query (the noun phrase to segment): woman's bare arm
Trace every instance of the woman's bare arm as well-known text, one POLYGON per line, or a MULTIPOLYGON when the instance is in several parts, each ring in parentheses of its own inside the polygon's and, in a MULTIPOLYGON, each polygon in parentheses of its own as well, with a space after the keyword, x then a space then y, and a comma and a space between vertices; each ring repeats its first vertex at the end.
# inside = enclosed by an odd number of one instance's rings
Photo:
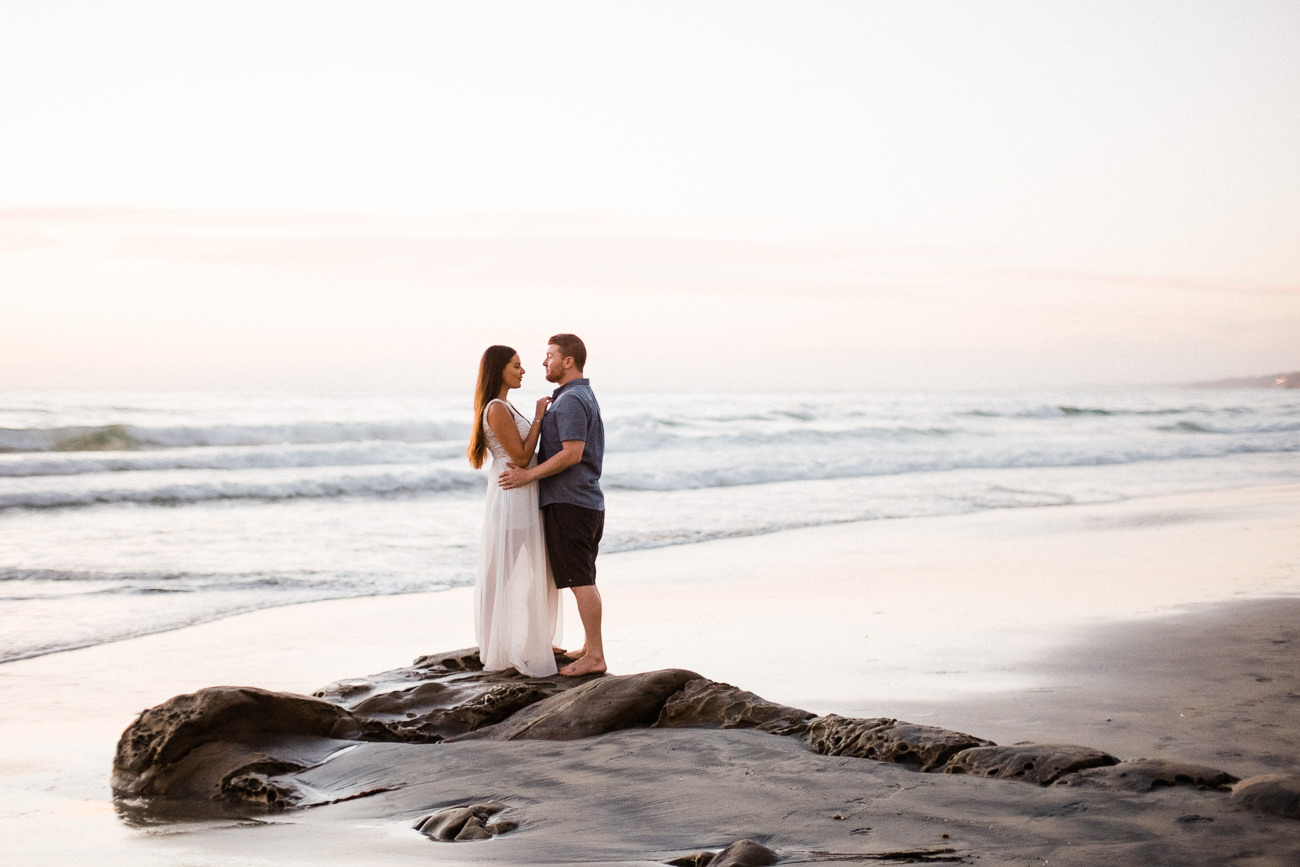
POLYGON ((525 467, 531 462, 540 434, 540 416, 545 407, 543 401, 549 402, 549 397, 538 401, 538 410, 526 438, 521 438, 510 409, 503 402, 495 402, 490 405, 487 414, 488 425, 514 464, 525 467))

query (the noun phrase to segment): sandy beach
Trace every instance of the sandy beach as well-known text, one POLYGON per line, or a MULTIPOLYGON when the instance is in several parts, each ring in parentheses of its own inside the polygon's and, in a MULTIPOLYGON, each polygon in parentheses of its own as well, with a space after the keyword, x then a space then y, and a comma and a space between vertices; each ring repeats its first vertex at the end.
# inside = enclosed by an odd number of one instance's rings
MULTIPOLYGON (((386 761, 413 769, 402 791, 251 822, 234 821, 132 828, 119 819, 108 787, 116 739, 139 712, 176 695, 215 685, 245 685, 307 694, 333 681, 403 667, 421 654, 472 646, 471 592, 462 589, 435 594, 323 602, 263 611, 190 628, 0 666, 0 808, 5 864, 209 865, 298 864, 656 863, 749 836, 782 853, 782 864, 857 859, 906 850, 942 850, 966 863, 1179 863, 1183 853, 1200 853, 1198 863, 1291 864, 1300 850, 1300 822, 1241 810, 1220 793, 1178 789, 1127 797, 1002 781, 928 774, 859 759, 814 756, 793 740, 747 731, 628 731, 570 748, 542 742, 471 742, 444 749, 437 774, 405 754, 410 745, 384 745, 386 761), (421 809, 489 796, 504 797, 526 819, 518 831, 481 844, 432 843, 409 827, 421 809)), ((1292 485, 1120 502, 850 524, 601 557, 608 656, 615 675, 680 667, 816 714, 899 719, 953 729, 1004 744, 1028 741, 1085 745, 1124 759, 1160 758, 1205 764, 1241 777, 1300 768, 1300 488, 1292 485)), ((567 643, 579 642, 577 617, 569 610, 567 643)))

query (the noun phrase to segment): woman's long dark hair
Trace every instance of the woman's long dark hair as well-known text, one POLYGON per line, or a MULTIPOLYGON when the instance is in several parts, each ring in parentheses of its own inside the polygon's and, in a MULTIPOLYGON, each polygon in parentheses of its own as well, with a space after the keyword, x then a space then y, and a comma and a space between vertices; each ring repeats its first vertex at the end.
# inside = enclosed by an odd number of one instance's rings
POLYGON ((504 370, 517 353, 512 347, 501 345, 492 345, 484 353, 480 362, 475 395, 475 419, 467 452, 470 464, 477 469, 483 465, 487 449, 485 436, 483 428, 484 412, 489 402, 498 397, 504 382, 503 375, 504 370))

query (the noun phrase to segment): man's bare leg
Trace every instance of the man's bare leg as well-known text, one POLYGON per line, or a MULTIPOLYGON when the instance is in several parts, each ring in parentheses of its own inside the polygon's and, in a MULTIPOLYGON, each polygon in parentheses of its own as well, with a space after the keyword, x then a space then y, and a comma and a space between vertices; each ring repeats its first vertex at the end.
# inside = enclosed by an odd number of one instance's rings
POLYGON ((607 671, 603 650, 603 642, 601 630, 603 610, 602 599, 595 585, 572 587, 580 618, 584 627, 585 639, 582 655, 576 658, 575 662, 560 669, 559 674, 567 676, 578 676, 607 671))

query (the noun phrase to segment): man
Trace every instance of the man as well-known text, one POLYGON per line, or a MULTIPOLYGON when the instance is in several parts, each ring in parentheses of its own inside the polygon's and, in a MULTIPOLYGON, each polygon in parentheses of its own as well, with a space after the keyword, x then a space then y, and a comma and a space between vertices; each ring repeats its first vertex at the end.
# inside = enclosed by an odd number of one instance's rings
POLYGON ((586 358, 585 344, 574 334, 563 333, 551 336, 543 364, 547 381, 558 384, 542 421, 538 464, 530 469, 511 464, 499 477, 501 487, 511 489, 539 480, 539 498, 552 573, 557 589, 572 589, 586 638, 582 650, 567 654, 576 661, 560 669, 561 675, 578 676, 607 671, 601 632, 602 599, 595 585, 595 561, 604 526, 604 498, 599 482, 603 463, 604 431, 598 403, 583 372, 586 358))

